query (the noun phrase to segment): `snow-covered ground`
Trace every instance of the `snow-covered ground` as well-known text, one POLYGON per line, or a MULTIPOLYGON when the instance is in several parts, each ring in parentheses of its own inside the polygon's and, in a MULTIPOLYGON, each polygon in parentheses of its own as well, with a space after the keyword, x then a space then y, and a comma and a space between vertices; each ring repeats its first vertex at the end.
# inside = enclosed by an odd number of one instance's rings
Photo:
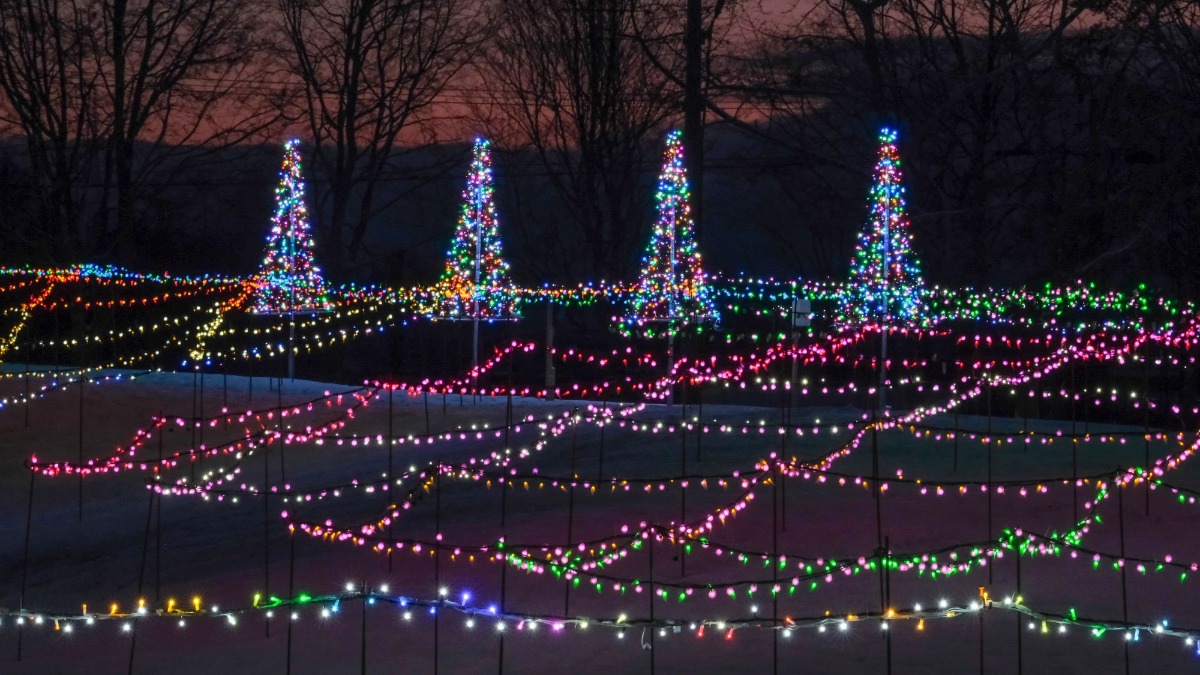
MULTIPOLYGON (((378 519, 388 495, 362 487, 387 472, 388 398, 381 392, 334 433, 347 438, 266 446, 237 462, 230 454, 200 461, 197 476, 218 468, 233 476, 218 495, 167 495, 158 513, 143 470, 86 476, 80 520, 77 477, 38 475, 34 485, 24 608, 43 615, 133 610, 142 597, 150 613, 200 600, 203 616, 144 616, 123 632, 127 619, 17 625, 11 615, 0 621, 0 673, 126 672, 151 673, 286 673, 289 647, 286 610, 242 612, 233 623, 212 608, 245 608, 261 596, 296 594, 329 594, 364 585, 383 595, 432 600, 444 586, 450 599, 485 608, 504 599, 505 612, 550 618, 551 623, 504 621, 503 652, 496 619, 443 609, 437 623, 428 609, 346 600, 325 618, 329 603, 300 604, 291 626, 290 667, 295 674, 360 672, 385 673, 434 672, 451 672, 864 672, 930 672, 1124 672, 1126 648, 1132 672, 1185 672, 1200 665, 1195 645, 1151 631, 1093 630, 1086 620, 1065 627, 1030 619, 1001 605, 1019 589, 1026 607, 1041 612, 1154 625, 1167 619, 1169 629, 1200 629, 1199 572, 1182 579, 1174 566, 1142 574, 1127 563, 1124 582, 1107 557, 1094 566, 1091 554, 1000 558, 987 567, 945 578, 895 569, 883 580, 898 616, 884 629, 876 618, 842 624, 843 617, 881 610, 881 575, 872 571, 815 576, 816 591, 797 559, 852 561, 877 549, 876 502, 852 477, 871 473, 871 436, 830 469, 850 479, 802 475, 752 487, 753 499, 706 535, 716 544, 684 556, 666 540, 630 553, 601 572, 627 581, 624 595, 608 579, 599 593, 586 578, 567 596, 563 580, 486 560, 488 555, 413 553, 409 544, 391 558, 350 543, 287 533, 287 519, 344 527, 378 519), (789 632, 711 623, 774 616, 803 625, 789 632), (760 556, 774 549, 787 556, 777 610, 771 600, 772 569, 760 556), (651 593, 632 591, 634 578, 643 586, 669 584, 669 599, 652 601, 662 635, 638 623, 651 615, 651 593), (277 490, 311 495, 304 503, 258 496, 265 469, 277 490), (912 610, 937 608, 940 601, 968 611, 919 623, 912 610), (709 598, 708 585, 758 580, 755 593, 743 584, 709 598), (983 587, 996 605, 970 612, 983 587), (555 631, 553 617, 591 618, 555 631), (624 631, 594 623, 623 617, 624 631), (740 562, 730 548, 754 552, 740 562), (814 624, 829 612, 824 631, 814 624), (783 502, 772 518, 772 498, 783 502)), ((394 395, 392 421, 397 498, 414 489, 422 496, 398 517, 390 536, 462 547, 493 546, 500 539, 546 563, 542 548, 611 538, 646 521, 667 528, 681 519, 681 482, 622 483, 620 479, 679 476, 684 447, 687 481, 685 520, 694 524, 743 496, 741 480, 694 477, 754 473, 754 465, 774 452, 811 460, 845 443, 860 412, 847 407, 799 407, 792 417, 806 432, 780 441, 778 409, 707 405, 696 425, 709 428, 698 448, 698 429, 679 434, 680 406, 649 405, 606 426, 568 421, 557 434, 528 421, 512 432, 513 469, 524 476, 506 494, 473 478, 445 477, 429 492, 404 471, 436 460, 456 466, 504 449, 503 433, 466 431, 505 424, 506 399, 428 398, 394 395), (425 431, 455 431, 454 440, 414 443, 425 431), (552 479, 570 474, 572 465, 581 478, 573 494, 552 479)), ((880 529, 896 557, 995 539, 1007 527, 1044 535, 1071 529, 1076 490, 1056 479, 1072 474, 1071 442, 1033 437, 991 445, 994 480, 1047 479, 1042 485, 993 493, 990 532, 987 492, 960 483, 987 479, 986 433, 1069 428, 1071 423, 961 416, 958 442, 942 439, 895 429, 879 434, 880 474, 923 481, 890 483, 879 506, 880 529)), ((165 373, 85 385, 82 402, 84 456, 101 459, 134 441, 160 411, 174 421, 201 407, 205 416, 294 403, 301 410, 283 423, 291 433, 329 421, 350 404, 357 387, 288 380, 281 388, 240 377, 205 376, 202 406, 193 373, 165 373), (319 401, 328 392, 348 394, 330 407, 319 401)), ((81 396, 71 385, 32 402, 27 427, 22 405, 0 408, 0 607, 19 609, 33 454, 41 464, 77 458, 81 396)), ((1200 560, 1199 506, 1161 487, 1149 495, 1138 485, 1104 501, 1079 546, 1104 554, 1125 556, 1187 563, 1200 560)), ((1097 474, 1140 463, 1145 448, 1141 435, 1113 441, 1094 421, 1078 451, 1078 475, 1097 474)), ((157 457, 160 434, 165 455, 201 442, 211 448, 261 426, 235 419, 198 431, 170 422, 138 448, 138 460, 157 457)), ((514 399, 514 418, 590 417, 586 401, 514 399)), ((1174 485, 1200 488, 1194 459, 1166 477, 1174 485)), ((1151 443, 1152 458, 1179 451, 1193 439, 1151 443)), ((1077 490, 1080 518, 1097 491, 1090 483, 1077 490)), ((0 380, 1 396, 24 392, 23 378, 0 380)), ((187 458, 163 482, 191 475, 187 458)), ((946 415, 926 421, 951 426, 946 415)))

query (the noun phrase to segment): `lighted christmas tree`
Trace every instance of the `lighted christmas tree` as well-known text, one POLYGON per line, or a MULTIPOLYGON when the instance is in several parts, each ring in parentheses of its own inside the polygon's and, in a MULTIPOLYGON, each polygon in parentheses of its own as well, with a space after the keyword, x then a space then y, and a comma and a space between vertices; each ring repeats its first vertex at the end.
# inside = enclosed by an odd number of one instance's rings
POLYGON ((895 130, 884 128, 879 133, 880 149, 870 196, 870 219, 867 227, 860 234, 852 262, 850 281, 841 296, 837 324, 854 326, 883 323, 889 326, 915 326, 923 322, 924 284, 917 258, 912 251, 899 156, 896 145, 897 134, 895 130))
POLYGON ((493 181, 491 145, 487 139, 476 139, 472 162, 463 196, 463 204, 451 248, 447 253, 446 268, 436 288, 437 301, 433 313, 437 318, 458 319, 509 319, 519 317, 508 274, 509 264, 503 259, 493 195, 493 181))
POLYGON ((676 130, 668 134, 663 168, 660 174, 657 193, 658 218, 643 260, 640 276, 618 325, 623 334, 635 333, 649 336, 718 322, 719 318, 702 265, 694 234, 694 225, 691 217, 690 196, 684 160, 684 148, 681 131, 676 130))
POLYGON ((313 262, 313 243, 304 196, 304 185, 298 139, 285 142, 280 182, 276 190, 276 207, 273 225, 260 269, 255 278, 256 288, 253 304, 253 312, 268 314, 300 313, 330 310, 332 306, 320 270, 313 262))

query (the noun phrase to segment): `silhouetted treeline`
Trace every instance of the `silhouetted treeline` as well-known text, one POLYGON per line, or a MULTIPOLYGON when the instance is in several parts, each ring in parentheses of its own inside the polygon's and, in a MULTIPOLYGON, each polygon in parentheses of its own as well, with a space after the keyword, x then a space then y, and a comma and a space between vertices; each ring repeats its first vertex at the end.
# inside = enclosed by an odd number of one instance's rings
POLYGON ((1146 0, 1083 2, 1056 0, 822 0, 795 25, 762 27, 758 50, 723 77, 726 88, 762 105, 767 120, 752 131, 779 143, 771 155, 796 167, 763 171, 794 205, 794 218, 778 224, 778 240, 796 243, 798 263, 816 275, 838 275, 846 263, 848 208, 863 192, 873 131, 881 124, 898 125, 916 245, 934 282, 978 284, 1086 277, 1120 282, 1145 279, 1186 292, 1200 280, 1194 262, 1200 254, 1199 128, 1193 122, 1200 110, 1200 5, 1182 0, 1146 0))
MULTIPOLYGON (((496 138, 497 202, 508 256, 519 281, 564 283, 632 277, 654 216, 653 192, 664 130, 681 123, 684 0, 501 0, 485 4, 448 0, 186 0, 165 5, 149 0, 11 0, 0 5, 0 262, 45 264, 96 260, 152 270, 249 272, 257 261, 270 218, 279 143, 289 134, 304 138, 311 207, 323 264, 336 281, 416 282, 436 278, 456 218, 472 134, 496 138)), ((1120 283, 1147 280, 1172 292, 1190 293, 1200 279, 1200 160, 1200 8, 1185 0, 820 0, 768 15, 756 1, 707 0, 704 15, 707 112, 702 247, 710 269, 793 276, 843 276, 862 222, 879 125, 898 126, 916 248, 932 283, 984 285, 1085 277, 1120 283)))

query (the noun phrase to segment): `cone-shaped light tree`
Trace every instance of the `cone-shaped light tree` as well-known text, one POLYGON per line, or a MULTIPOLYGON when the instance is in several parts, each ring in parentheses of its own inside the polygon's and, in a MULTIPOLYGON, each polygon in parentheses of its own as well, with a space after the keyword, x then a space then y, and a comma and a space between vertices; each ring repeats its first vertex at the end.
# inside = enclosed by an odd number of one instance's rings
POLYGON ((509 267, 503 257, 493 196, 493 181, 491 145, 487 139, 475 139, 473 158, 463 196, 463 204, 451 248, 447 254, 446 268, 437 286, 437 300, 433 314, 438 318, 500 320, 517 318, 519 314, 508 273, 509 267))
POLYGON ((279 185, 276 190, 276 207, 272 229, 268 238, 265 255, 255 279, 256 287, 253 302, 253 312, 266 314, 281 314, 326 311, 332 308, 327 289, 319 268, 313 262, 313 243, 304 196, 304 185, 298 139, 292 139, 285 144, 279 185))
POLYGON ((718 323, 719 318, 701 261, 694 234, 694 226, 691 216, 689 188, 684 161, 684 148, 681 131, 676 130, 669 133, 657 190, 658 216, 643 260, 640 276, 618 325, 623 333, 650 336, 718 323))
POLYGON ((884 325, 891 327, 916 326, 924 321, 924 284, 918 260, 912 250, 899 156, 896 145, 897 135, 896 130, 885 128, 879 134, 880 147, 869 199, 870 216, 867 226, 859 235, 851 266, 850 280, 841 295, 836 323, 843 326, 884 325))

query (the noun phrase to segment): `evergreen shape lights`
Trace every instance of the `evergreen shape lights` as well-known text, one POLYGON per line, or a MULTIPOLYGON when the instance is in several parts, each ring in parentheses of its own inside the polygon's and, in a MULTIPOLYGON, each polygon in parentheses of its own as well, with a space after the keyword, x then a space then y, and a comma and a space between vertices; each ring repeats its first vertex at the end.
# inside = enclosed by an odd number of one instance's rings
POLYGON ((690 206, 690 196, 685 166, 682 132, 675 130, 668 134, 663 168, 660 174, 657 193, 658 219, 642 262, 641 274, 627 305, 625 316, 619 320, 619 328, 624 333, 655 334, 654 324, 666 323, 665 332, 671 333, 687 327, 718 323, 719 317, 706 276, 701 267, 701 256, 696 244, 690 206))
POLYGON ((313 262, 313 244, 304 197, 304 185, 298 139, 293 139, 285 143, 280 182, 276 190, 276 207, 273 226, 267 242, 265 255, 255 280, 256 284, 253 306, 254 313, 273 314, 300 313, 332 310, 332 306, 320 269, 313 262))
POLYGON ((880 324, 910 327, 927 323, 923 315, 925 289, 919 263, 912 251, 899 156, 896 145, 897 131, 883 127, 879 133, 880 150, 874 172, 874 183, 870 193, 870 220, 867 228, 860 232, 851 266, 851 279, 840 298, 838 323, 842 325, 880 324))
POLYGON ((486 320, 515 318, 519 316, 508 273, 509 264, 503 259, 494 202, 491 145, 487 139, 476 139, 471 166, 463 196, 463 204, 451 249, 447 254, 446 268, 438 285, 439 300, 434 314, 439 318, 460 319, 480 318, 486 320))

